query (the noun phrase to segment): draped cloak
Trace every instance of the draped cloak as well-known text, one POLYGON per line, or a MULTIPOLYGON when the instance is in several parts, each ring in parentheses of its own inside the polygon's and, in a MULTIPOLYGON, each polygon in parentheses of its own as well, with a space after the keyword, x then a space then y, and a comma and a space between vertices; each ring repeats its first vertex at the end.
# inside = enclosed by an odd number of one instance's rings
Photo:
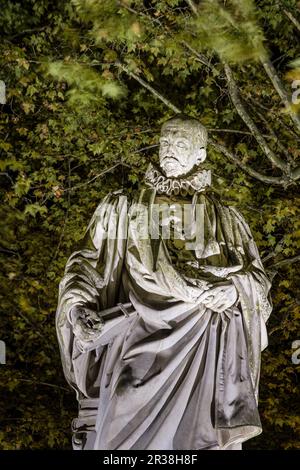
POLYGON ((138 200, 129 201, 122 191, 110 193, 101 201, 90 222, 80 247, 68 260, 60 285, 56 324, 64 372, 69 384, 76 390, 80 413, 73 421, 73 448, 78 449, 159 449, 170 450, 193 449, 227 449, 260 433, 262 429, 258 411, 258 393, 261 351, 267 346, 266 322, 271 312, 271 306, 268 297, 270 286, 248 225, 234 207, 223 206, 211 191, 204 191, 193 194, 192 203, 194 208, 201 207, 198 217, 192 216, 185 236, 194 242, 189 252, 182 250, 179 254, 188 254, 187 260, 175 261, 170 250, 171 245, 159 232, 157 238, 151 237, 150 229, 154 222, 153 209, 157 196, 155 188, 143 188, 138 200), (91 341, 84 345, 75 337, 70 320, 70 310, 76 305, 85 306, 99 312, 120 303, 131 302, 137 313, 129 318, 123 331, 107 344, 91 341), (211 287, 234 284, 239 297, 232 307, 220 313, 215 312, 196 301, 200 294, 211 287), (191 267, 187 275, 181 267, 185 265, 191 267))

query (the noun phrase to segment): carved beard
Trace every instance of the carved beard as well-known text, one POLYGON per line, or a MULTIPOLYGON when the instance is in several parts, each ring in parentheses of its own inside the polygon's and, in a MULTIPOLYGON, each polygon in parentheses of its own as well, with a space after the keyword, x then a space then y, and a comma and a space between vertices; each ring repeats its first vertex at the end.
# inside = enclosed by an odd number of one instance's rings
POLYGON ((162 161, 160 165, 164 173, 166 174, 167 172, 172 174, 168 176, 171 177, 177 177, 177 175, 175 174, 173 175, 174 172, 178 174, 180 175, 185 173, 184 171, 185 165, 184 165, 175 157, 165 157, 162 161), (171 164, 172 166, 169 165, 171 164))
POLYGON ((200 147, 195 150, 189 157, 186 162, 181 162, 179 158, 174 155, 166 155, 161 158, 160 167, 165 175, 166 177, 175 178, 181 178, 188 174, 192 173, 192 170, 196 171, 198 166, 206 159, 206 151, 205 147, 200 147), (176 174, 172 171, 172 167, 169 166, 169 171, 167 171, 166 167, 170 162, 174 167, 174 171, 175 169, 176 174), (187 165, 191 159, 195 163, 191 166, 187 165), (168 176, 167 173, 171 173, 168 176))

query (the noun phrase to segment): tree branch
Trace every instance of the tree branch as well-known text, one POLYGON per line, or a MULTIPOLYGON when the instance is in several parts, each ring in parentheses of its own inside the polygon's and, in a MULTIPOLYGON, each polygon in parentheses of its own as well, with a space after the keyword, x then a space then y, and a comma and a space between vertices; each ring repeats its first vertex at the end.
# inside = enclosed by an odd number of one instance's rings
POLYGON ((283 9, 284 14, 290 19, 290 20, 298 30, 300 33, 300 24, 298 20, 293 16, 291 12, 290 12, 284 8, 283 9))
POLYGON ((227 79, 229 90, 230 95, 234 105, 238 113, 250 130, 255 138, 267 157, 272 163, 272 164, 281 169, 284 173, 288 174, 289 170, 288 165, 277 156, 274 153, 270 148, 254 122, 250 116, 247 112, 239 96, 238 88, 234 79, 231 68, 226 64, 224 64, 224 67, 227 79))
POLYGON ((268 269, 273 268, 277 268, 300 261, 300 255, 298 255, 296 256, 282 260, 278 262, 276 262, 268 267, 268 269))
MULTIPOLYGON (((291 100, 282 83, 270 59, 266 56, 261 56, 260 60, 275 89, 279 95, 285 106, 298 131, 300 132, 300 119, 298 115, 294 112, 291 106, 292 104, 291 100)), ((299 30, 300 25, 296 19, 288 11, 284 11, 285 13, 299 30)), ((198 11, 192 0, 186 0, 191 9, 196 16, 200 16, 199 15, 198 11)), ((273 163, 284 171, 286 171, 281 166, 273 162, 273 163)))
POLYGON ((293 166, 294 162, 289 152, 286 147, 282 144, 277 135, 271 126, 270 126, 269 122, 263 114, 259 111, 258 111, 257 107, 252 104, 254 103, 248 102, 253 111, 261 120, 264 124, 266 128, 269 132, 276 143, 276 144, 280 150, 285 156, 290 165, 293 166))
POLYGON ((88 181, 84 183, 79 184, 75 186, 67 188, 68 189, 63 189, 63 192, 67 192, 72 191, 75 189, 77 189, 85 186, 89 184, 100 177, 101 177, 105 174, 113 170, 119 166, 121 165, 124 166, 128 166, 126 167, 130 166, 122 162, 119 162, 117 163, 111 167, 108 168, 100 173, 96 175, 88 181))
MULTIPOLYGON (((187 49, 197 58, 199 62, 206 66, 210 68, 211 70, 216 71, 216 69, 212 66, 207 58, 202 54, 197 51, 185 41, 183 40, 182 40, 178 42, 185 47, 187 49)), ((164 27, 159 19, 150 17, 145 13, 141 11, 136 10, 120 1, 118 6, 122 7, 128 11, 132 13, 142 17, 151 22, 157 24, 160 28, 164 27)), ((165 30, 174 38, 174 36, 171 31, 169 27, 165 26, 165 30)), ((197 14, 197 12, 196 7, 194 5, 195 11, 193 12, 197 14)), ((190 8, 192 3, 190 0, 190 8)))
POLYGON ((241 162, 238 157, 237 157, 228 149, 223 145, 218 143, 211 138, 209 138, 208 141, 214 148, 225 155, 229 160, 235 164, 244 171, 254 178, 266 184, 279 185, 286 187, 289 185, 289 179, 282 177, 274 177, 265 175, 254 170, 250 167, 241 162))
POLYGON ((198 11, 196 6, 193 1, 194 0, 186 0, 186 2, 189 6, 194 14, 197 16, 198 16, 198 11))
POLYGON ((300 131, 300 119, 298 115, 293 111, 291 99, 285 89, 272 63, 268 57, 261 57, 260 59, 263 66, 273 85, 275 89, 280 97, 286 108, 299 133, 300 131))
POLYGON ((40 385, 57 389, 61 390, 66 391, 71 394, 71 390, 65 387, 53 384, 47 382, 43 382, 29 379, 17 378, 14 379, 20 382, 25 382, 29 383, 33 385, 40 385))
MULTIPOLYGON (((229 89, 231 92, 231 97, 238 112, 251 131, 252 135, 254 136, 266 155, 273 164, 279 168, 293 180, 296 180, 300 178, 300 167, 299 167, 290 172, 289 164, 288 166, 281 158, 277 157, 269 147, 263 136, 259 131, 253 120, 251 118, 246 111, 239 98, 238 89, 233 79, 231 71, 228 65, 225 65, 225 73, 227 67, 227 80, 229 75, 231 77, 228 81, 229 89)), ((291 101, 279 78, 273 65, 267 57, 261 57, 261 61, 265 69, 275 88, 285 105, 298 131, 300 131, 300 119, 291 107, 291 101)), ((192 0, 186 0, 191 9, 196 16, 200 15, 195 5, 192 0)), ((285 187, 288 179, 276 178, 277 183, 274 180, 274 184, 284 184, 285 187), (278 181, 284 181, 284 183, 278 183, 278 181)), ((265 181, 265 175, 263 177, 258 173, 260 181, 265 181)), ((195 53, 195 51, 190 46, 190 50, 195 53)), ((252 176, 254 176, 253 170, 251 169, 252 176)))
POLYGON ((276 120, 278 120, 282 126, 283 127, 298 141, 300 140, 299 137, 291 127, 285 123, 283 119, 281 119, 277 112, 271 108, 265 106, 254 98, 252 97, 254 96, 250 96, 245 100, 248 104, 250 101, 256 106, 263 110, 262 111, 272 114, 276 120))
POLYGON ((175 113, 179 113, 181 112, 179 108, 178 108, 156 90, 150 85, 146 82, 140 77, 133 72, 131 71, 124 65, 117 61, 116 66, 123 70, 125 73, 134 79, 138 82, 160 100, 168 107, 174 111, 175 113))
POLYGON ((9 37, 8 40, 13 40, 15 39, 26 35, 35 33, 40 32, 46 29, 48 27, 46 26, 42 26, 44 27, 39 27, 28 29, 26 29, 14 35, 9 37))
POLYGON ((293 180, 295 181, 299 179, 300 177, 300 166, 291 171, 291 175, 290 175, 292 179, 293 180))
MULTIPOLYGON (((223 154, 231 161, 247 173, 254 178, 267 184, 281 185, 285 188, 291 183, 289 179, 284 177, 274 177, 265 175, 260 173, 256 171, 244 164, 229 150, 224 146, 215 142, 211 137, 208 141, 215 149, 219 151, 223 154)), ((156 90, 146 82, 138 76, 132 72, 127 69, 122 63, 115 64, 122 69, 126 73, 140 83, 144 87, 148 90, 156 97, 161 100, 164 104, 175 112, 180 114, 181 110, 174 105, 156 90)))
MULTIPOLYGON (((207 128, 207 130, 213 133, 219 132, 222 133, 229 133, 245 135, 253 136, 252 132, 248 131, 242 131, 237 129, 221 128, 207 128)), ((269 135, 263 134, 264 137, 269 137, 269 135)))
POLYGON ((180 41, 182 45, 186 47, 202 64, 208 67, 213 71, 217 71, 217 69, 213 66, 212 66, 207 58, 202 54, 197 51, 185 41, 180 41))

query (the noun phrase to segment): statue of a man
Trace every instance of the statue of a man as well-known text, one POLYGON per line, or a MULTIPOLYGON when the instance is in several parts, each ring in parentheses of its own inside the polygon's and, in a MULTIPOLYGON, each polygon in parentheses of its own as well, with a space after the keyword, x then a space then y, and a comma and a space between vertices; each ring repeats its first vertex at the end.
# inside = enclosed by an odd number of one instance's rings
POLYGON ((272 311, 268 298, 270 285, 248 226, 236 209, 223 205, 210 186, 210 172, 200 167, 206 156, 207 130, 196 120, 179 114, 163 124, 160 139, 159 166, 149 165, 138 199, 129 200, 121 190, 108 194, 98 206, 87 229, 80 248, 69 257, 60 287, 57 315, 57 329, 65 375, 71 386, 76 390, 79 403, 79 415, 73 422, 73 448, 110 450, 145 449, 181 450, 190 449, 241 449, 241 443, 260 433, 262 429, 257 407, 261 351, 267 346, 266 321, 272 311))

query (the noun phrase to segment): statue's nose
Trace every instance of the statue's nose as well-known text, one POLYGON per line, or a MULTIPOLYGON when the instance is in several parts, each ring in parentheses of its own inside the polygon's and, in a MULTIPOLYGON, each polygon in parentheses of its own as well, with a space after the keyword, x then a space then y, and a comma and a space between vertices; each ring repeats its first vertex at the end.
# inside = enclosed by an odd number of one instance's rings
POLYGON ((165 156, 173 156, 174 152, 174 148, 173 144, 170 143, 165 147, 164 152, 165 156))

